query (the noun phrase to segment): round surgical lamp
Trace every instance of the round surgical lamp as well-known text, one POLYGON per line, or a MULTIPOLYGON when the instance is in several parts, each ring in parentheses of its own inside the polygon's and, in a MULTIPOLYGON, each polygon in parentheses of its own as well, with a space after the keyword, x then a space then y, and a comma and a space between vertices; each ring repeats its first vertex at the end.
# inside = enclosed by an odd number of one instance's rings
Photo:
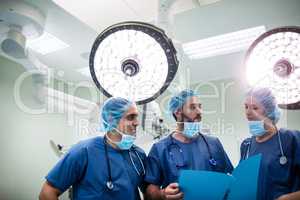
POLYGON ((167 36, 164 31, 150 24, 141 22, 123 22, 111 26, 104 30, 96 39, 92 47, 89 63, 91 75, 96 85, 104 95, 108 97, 115 96, 123 97, 134 101, 138 104, 144 104, 153 100, 165 91, 175 76, 178 66, 178 61, 176 55, 176 51, 171 40, 167 36))
POLYGON ((288 27, 279 27, 266 32, 256 39, 247 51, 245 62, 248 82, 253 87, 269 87, 274 93, 278 103, 281 108, 290 109, 300 109, 300 27, 290 26, 288 27))

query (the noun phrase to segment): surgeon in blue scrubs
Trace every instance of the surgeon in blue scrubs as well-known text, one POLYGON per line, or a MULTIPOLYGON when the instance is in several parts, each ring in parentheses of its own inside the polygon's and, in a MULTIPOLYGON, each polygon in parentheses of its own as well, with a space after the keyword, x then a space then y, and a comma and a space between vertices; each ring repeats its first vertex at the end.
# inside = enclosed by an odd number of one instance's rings
POLYGON ((262 154, 262 159, 259 174, 257 197, 258 200, 300 200, 300 132, 281 128, 279 130, 276 125, 280 117, 280 113, 275 98, 270 89, 266 88, 254 88, 247 93, 245 101, 245 111, 248 122, 250 133, 253 136, 244 140, 241 145, 241 160, 246 159, 251 156, 258 154, 262 154))
POLYGON ((169 110, 175 119, 176 121, 176 128, 170 135, 156 143, 152 147, 147 158, 148 163, 147 168, 147 174, 145 178, 145 181, 151 184, 147 187, 146 193, 147 199, 183 199, 184 194, 180 190, 178 183, 179 171, 184 169, 216 171, 216 172, 231 173, 233 169, 232 165, 220 142, 217 138, 201 134, 201 104, 198 97, 193 90, 184 90, 172 97, 169 103, 169 110))
POLYGON ((78 200, 97 200, 101 199, 110 200, 120 199, 132 200, 136 200, 140 199, 138 187, 143 193, 145 189, 144 181, 146 156, 143 150, 133 144, 136 137, 136 129, 138 125, 138 112, 135 103, 119 97, 114 97, 108 99, 103 105, 101 114, 102 120, 106 133, 104 137, 97 137, 80 142, 71 148, 71 150, 66 154, 46 176, 46 181, 43 186, 40 195, 40 200, 58 199, 58 196, 72 186, 73 190, 73 199, 78 200))

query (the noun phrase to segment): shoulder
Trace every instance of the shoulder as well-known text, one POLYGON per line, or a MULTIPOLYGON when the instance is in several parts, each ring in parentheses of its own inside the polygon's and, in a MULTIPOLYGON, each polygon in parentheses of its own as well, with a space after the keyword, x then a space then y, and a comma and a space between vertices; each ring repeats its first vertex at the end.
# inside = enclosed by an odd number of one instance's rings
POLYGON ((251 143, 251 137, 244 139, 241 144, 240 148, 241 154, 245 149, 249 148, 249 147, 251 143))
POLYGON ((203 144, 203 142, 207 144, 205 145, 208 145, 210 149, 214 150, 212 151, 220 152, 224 152, 224 150, 223 146, 218 137, 213 136, 209 135, 203 135, 203 134, 198 137, 197 142, 199 144, 203 144))
POLYGON ((221 142, 220 142, 219 138, 215 137, 216 136, 206 135, 202 134, 202 136, 201 134, 199 138, 198 136, 198 142, 199 140, 203 140, 203 139, 209 144, 211 144, 215 146, 222 146, 221 142))
POLYGON ((296 130, 292 130, 284 128, 281 128, 280 127, 279 132, 290 137, 299 137, 300 135, 300 131, 296 130))
POLYGON ((74 154, 76 154, 81 153, 86 151, 90 148, 94 147, 98 147, 102 146, 103 142, 103 137, 93 137, 95 138, 91 138, 84 140, 80 141, 76 144, 72 146, 69 152, 69 153, 74 154))
POLYGON ((151 148, 149 152, 148 156, 154 156, 156 157, 161 155, 166 151, 168 151, 168 149, 171 143, 172 143, 171 139, 171 135, 168 136, 154 143, 151 148))
POLYGON ((242 149, 250 145, 251 141, 251 137, 244 139, 241 144, 240 148, 242 149))
POLYGON ((143 155, 141 156, 146 157, 146 155, 145 151, 141 148, 135 145, 133 145, 133 149, 137 152, 140 154, 138 155, 143 155))
POLYGON ((296 130, 293 130, 281 128, 279 131, 281 133, 280 135, 282 139, 283 140, 287 142, 288 141, 294 142, 298 145, 300 145, 300 131, 296 130))
POLYGON ((152 147, 160 148, 164 149, 162 148, 167 148, 167 147, 171 142, 171 138, 172 136, 170 135, 168 136, 164 138, 163 138, 157 142, 154 143, 152 147))
POLYGON ((201 134, 203 135, 198 138, 202 139, 200 138, 203 137, 208 141, 216 142, 220 140, 216 137, 211 135, 207 135, 201 134))
POLYGON ((280 128, 279 130, 280 136, 282 139, 283 140, 299 140, 300 135, 300 131, 287 129, 283 128, 280 128))

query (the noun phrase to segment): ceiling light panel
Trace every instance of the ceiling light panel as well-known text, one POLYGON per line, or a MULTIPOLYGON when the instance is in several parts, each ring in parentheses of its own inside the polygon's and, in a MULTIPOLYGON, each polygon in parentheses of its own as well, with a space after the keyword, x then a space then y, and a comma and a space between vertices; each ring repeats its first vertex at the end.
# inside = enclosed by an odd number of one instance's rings
POLYGON ((183 45, 183 49, 190 59, 199 59, 211 57, 221 55, 238 52, 242 50, 247 49, 256 38, 260 35, 266 31, 265 26, 260 26, 251 28, 238 31, 220 35, 207 38, 191 42, 185 43, 183 45))
POLYGON ((27 43, 28 47, 34 51, 43 55, 49 54, 66 48, 70 46, 50 33, 44 32, 42 36, 38 38, 33 40, 29 40, 27 43))

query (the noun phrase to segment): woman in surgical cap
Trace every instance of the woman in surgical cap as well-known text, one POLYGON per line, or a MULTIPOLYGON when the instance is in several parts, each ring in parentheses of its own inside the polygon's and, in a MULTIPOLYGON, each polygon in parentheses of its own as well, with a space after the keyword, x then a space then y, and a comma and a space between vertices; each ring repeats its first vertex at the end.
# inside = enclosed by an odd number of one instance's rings
POLYGON ((122 98, 114 97, 107 100, 103 105, 101 114, 103 126, 105 133, 104 137, 100 136, 85 140, 73 146, 69 152, 64 156, 48 174, 40 195, 40 200, 53 199, 58 199, 59 195, 72 186, 73 190, 73 200, 92 200, 100 199, 111 200, 115 199, 140 200, 139 189, 143 192, 145 187, 144 183, 145 167, 144 165, 146 157, 144 151, 133 144, 136 136, 136 129, 138 125, 138 112, 135 103, 122 98))
POLYGON ((276 102, 276 100, 270 89, 266 88, 256 88, 249 91, 246 96, 245 103, 245 113, 248 121, 249 131, 252 136, 244 140, 241 145, 241 160, 247 159, 249 157, 258 154, 262 154, 262 159, 259 174, 257 196, 257 200, 300 200, 300 132, 292 130, 277 127, 277 123, 280 117, 280 112, 276 102))

